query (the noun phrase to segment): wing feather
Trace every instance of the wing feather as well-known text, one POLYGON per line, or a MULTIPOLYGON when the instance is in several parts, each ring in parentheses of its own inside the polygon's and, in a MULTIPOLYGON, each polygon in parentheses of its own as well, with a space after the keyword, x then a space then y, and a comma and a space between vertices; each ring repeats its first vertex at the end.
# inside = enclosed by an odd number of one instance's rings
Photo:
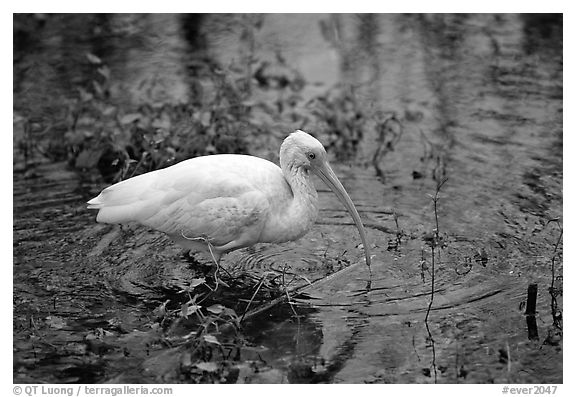
POLYGON ((277 184, 285 190, 285 182, 279 167, 269 161, 250 156, 234 155, 215 155, 191 159, 162 170, 155 171, 126 180, 104 189, 99 196, 89 201, 89 208, 100 209, 96 221, 104 223, 119 223, 136 222, 171 235, 191 238, 202 237, 211 240, 215 246, 221 246, 235 241, 257 239, 271 207, 274 198, 271 194, 277 184))

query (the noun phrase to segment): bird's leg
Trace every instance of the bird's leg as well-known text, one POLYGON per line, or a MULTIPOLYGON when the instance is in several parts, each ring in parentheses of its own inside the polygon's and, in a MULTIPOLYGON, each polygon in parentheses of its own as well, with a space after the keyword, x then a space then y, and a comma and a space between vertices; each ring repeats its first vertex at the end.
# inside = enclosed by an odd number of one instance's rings
POLYGON ((216 284, 214 290, 217 290, 219 283, 219 279, 218 275, 220 268, 219 259, 216 258, 213 251, 211 242, 206 239, 207 246, 211 256, 216 266, 215 267, 213 274, 216 284))
POLYGON ((219 269, 220 265, 219 262, 219 258, 217 259, 213 251, 213 246, 211 242, 209 240, 205 239, 206 244, 207 242, 208 249, 213 260, 215 264, 217 269, 219 269))
MULTIPOLYGON (((214 253, 212 248, 213 246, 210 241, 208 237, 203 236, 195 237, 189 237, 185 235, 183 231, 182 230, 181 235, 184 239, 191 241, 200 241, 207 245, 209 251, 213 260, 217 267, 219 267, 219 262, 214 253)), ((189 250, 188 255, 190 255, 190 251, 189 250)))
POLYGON ((227 287, 230 287, 219 278, 219 272, 221 268, 219 262, 220 254, 214 252, 213 246, 211 242, 208 238, 203 236, 197 237, 189 237, 185 236, 183 232, 181 234, 184 239, 191 240, 200 241, 204 242, 207 246, 211 257, 215 265, 214 270, 209 272, 209 274, 213 275, 216 283, 213 289, 213 292, 217 290, 219 285, 221 284, 227 287))

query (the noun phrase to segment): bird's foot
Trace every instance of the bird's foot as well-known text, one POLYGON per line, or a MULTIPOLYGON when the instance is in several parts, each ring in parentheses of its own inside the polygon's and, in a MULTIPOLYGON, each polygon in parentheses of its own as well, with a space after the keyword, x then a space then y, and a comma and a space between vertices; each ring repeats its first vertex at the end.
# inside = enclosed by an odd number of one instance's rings
POLYGON ((225 269, 220 266, 220 263, 212 260, 204 260, 200 259, 192 253, 183 254, 184 258, 188 263, 190 268, 199 273, 200 273, 201 277, 214 280, 215 284, 215 289, 217 289, 218 285, 222 285, 229 288, 228 284, 221 279, 221 274, 224 272, 231 277, 229 273, 225 269))

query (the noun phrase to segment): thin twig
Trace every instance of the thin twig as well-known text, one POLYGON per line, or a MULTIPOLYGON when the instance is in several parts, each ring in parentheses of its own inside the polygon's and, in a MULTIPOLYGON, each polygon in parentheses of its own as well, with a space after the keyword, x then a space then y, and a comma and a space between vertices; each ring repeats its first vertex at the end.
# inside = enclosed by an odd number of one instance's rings
POLYGON ((283 269, 282 276, 282 285, 288 301, 288 303, 292 310, 296 318, 298 315, 293 306, 293 302, 291 300, 287 287, 285 283, 285 272, 286 264, 283 269))
MULTIPOLYGON (((447 180, 446 177, 437 184, 435 193, 432 197, 434 208, 434 212, 436 228, 435 227, 434 236, 430 243, 432 253, 431 274, 431 292, 430 299, 426 313, 425 320, 425 324, 432 347, 432 365, 434 372, 434 381, 437 382, 437 371, 435 359, 436 359, 435 348, 435 342, 429 327, 428 319, 434 302, 435 287, 435 283, 436 247, 440 249, 442 248, 440 241, 441 241, 438 217, 438 210, 437 205, 439 198, 439 191, 447 180)), ((440 251, 438 251, 438 262, 440 262, 440 251)))
POLYGON ((439 230, 439 225, 438 218, 437 203, 439 199, 439 194, 440 190, 444 184, 445 184, 448 179, 449 178, 443 178, 437 185, 435 194, 433 198, 436 227, 436 234, 438 237, 440 233, 439 230))
POLYGON ((269 273, 264 273, 260 280, 254 293, 248 303, 239 321, 242 322, 248 311, 252 302, 259 291, 264 282, 265 278, 268 274, 269 273))
POLYGON ((555 273, 555 269, 556 255, 559 245, 562 240, 563 234, 563 230, 562 226, 558 220, 555 221, 560 229, 560 233, 553 250, 551 261, 551 284, 549 290, 551 297, 551 312, 554 326, 561 330, 562 328, 561 319, 561 315, 558 314, 558 305, 556 297, 558 293, 557 289, 555 286, 556 277, 555 273))
POLYGON ((435 287, 435 250, 433 245, 432 247, 432 254, 431 275, 431 292, 430 299, 426 313, 425 320, 426 325, 428 328, 428 320, 429 316, 433 303, 434 299, 435 287))

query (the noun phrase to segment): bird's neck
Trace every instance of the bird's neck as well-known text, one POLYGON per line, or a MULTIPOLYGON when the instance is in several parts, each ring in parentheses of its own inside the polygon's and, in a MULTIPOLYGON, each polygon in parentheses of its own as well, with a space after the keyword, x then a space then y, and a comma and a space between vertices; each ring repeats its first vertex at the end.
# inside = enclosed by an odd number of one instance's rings
POLYGON ((290 172, 285 172, 286 178, 293 192, 293 199, 288 210, 289 211, 296 212, 292 214, 296 216, 298 211, 306 211, 307 214, 314 215, 312 223, 315 219, 318 211, 318 195, 313 182, 312 182, 309 171, 302 168, 291 169, 290 172))
POLYGON ((318 214, 318 196, 313 183, 307 170, 300 168, 283 167, 283 173, 292 191, 292 198, 285 203, 284 209, 275 215, 273 222, 273 228, 277 231, 273 242, 282 242, 295 240, 304 235, 313 226, 318 214))

